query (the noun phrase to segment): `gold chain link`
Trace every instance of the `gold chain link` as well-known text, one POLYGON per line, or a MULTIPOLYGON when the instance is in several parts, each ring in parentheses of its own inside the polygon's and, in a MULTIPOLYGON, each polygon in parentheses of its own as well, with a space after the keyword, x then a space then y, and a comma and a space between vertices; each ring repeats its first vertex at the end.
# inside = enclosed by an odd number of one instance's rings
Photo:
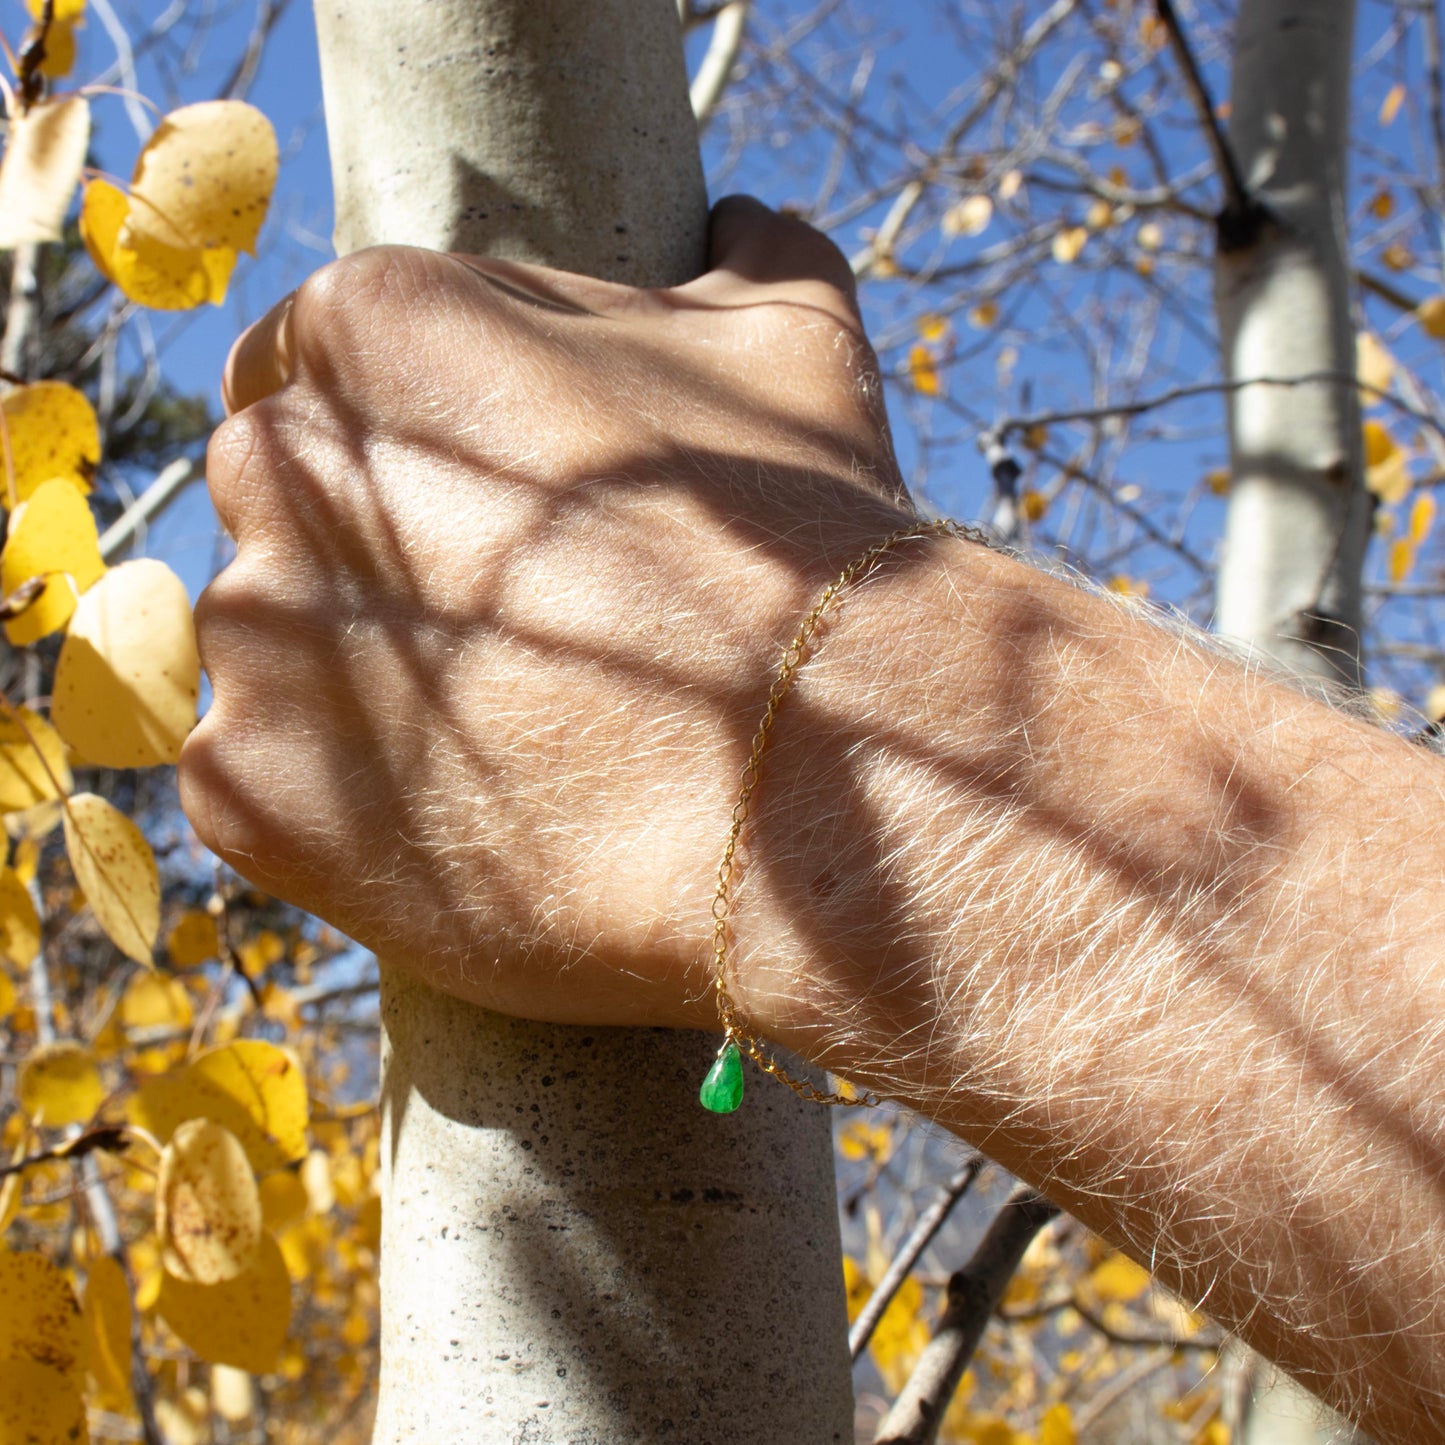
POLYGON ((989 547, 994 545, 983 531, 947 518, 899 529, 868 548, 825 587, 786 648, 753 739, 750 756, 741 776, 741 789, 731 816, 731 825, 718 870, 716 891, 712 905, 715 988, 719 1017, 725 1032, 724 1048, 731 1042, 765 1073, 777 1078, 805 1100, 823 1105, 849 1107, 875 1106, 880 1100, 872 1094, 826 1092, 789 1074, 744 1027, 727 983, 727 941, 735 853, 742 830, 750 815, 752 796, 760 780, 762 759, 776 716, 801 664, 806 660, 820 621, 836 597, 856 580, 868 574, 883 555, 902 542, 947 534, 989 547))

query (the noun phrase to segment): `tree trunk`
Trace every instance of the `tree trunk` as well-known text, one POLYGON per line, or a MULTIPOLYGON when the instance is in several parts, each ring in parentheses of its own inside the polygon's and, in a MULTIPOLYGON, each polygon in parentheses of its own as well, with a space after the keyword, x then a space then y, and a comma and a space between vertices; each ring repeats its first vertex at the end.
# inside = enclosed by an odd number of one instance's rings
POLYGON ((1341 381, 1248 388, 1233 394, 1229 412, 1233 481, 1217 595, 1217 627, 1299 675, 1359 684, 1360 573, 1369 533, 1370 505, 1361 480, 1361 427, 1355 373, 1355 342, 1344 218, 1354 0, 1242 0, 1237 21, 1229 138, 1246 184, 1267 209, 1266 217, 1235 235, 1225 215, 1216 267, 1216 296, 1226 371, 1231 379, 1334 373, 1341 381))
MULTIPOLYGON (((486 1014, 383 968, 383 1362, 376 1440, 608 1445, 669 1439, 692 1445, 831 1445, 852 1440, 852 1406, 828 1115, 781 1088, 758 1087, 737 1117, 704 1114, 695 1096, 716 1044, 703 1034, 543 1027, 486 1014)), ((507 255, 639 284, 676 284, 703 264, 706 203, 682 56, 676 0, 440 0, 400 7, 383 0, 315 0, 337 203, 338 250, 387 241, 507 255)))
MULTIPOLYGON (((1371 506, 1362 478, 1361 434, 1345 215, 1354 0, 1241 0, 1235 42, 1229 137, 1242 177, 1264 212, 1252 217, 1222 216, 1216 270, 1216 297, 1226 373, 1231 380, 1333 373, 1340 381, 1245 388, 1232 395, 1229 411, 1232 486, 1217 593, 1216 627, 1301 678, 1360 686, 1361 567, 1369 537, 1371 506)), ((1279 1371, 1243 1349, 1232 1353, 1232 1438, 1240 1445, 1317 1445, 1363 1438, 1279 1371)))

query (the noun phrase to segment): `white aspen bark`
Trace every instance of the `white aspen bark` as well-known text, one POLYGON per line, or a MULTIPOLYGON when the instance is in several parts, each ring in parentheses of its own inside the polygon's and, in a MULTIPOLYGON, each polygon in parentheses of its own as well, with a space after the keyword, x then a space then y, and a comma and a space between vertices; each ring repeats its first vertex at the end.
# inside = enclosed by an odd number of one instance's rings
MULTIPOLYGON (((1229 138, 1244 184, 1265 209, 1263 217, 1222 217, 1216 266, 1216 298, 1226 374, 1231 380, 1334 372, 1337 382, 1243 388, 1229 398, 1232 486, 1216 600, 1216 628, 1304 679, 1360 685, 1361 572, 1372 510, 1362 480, 1361 421, 1355 375, 1355 335, 1345 219, 1354 0, 1241 0, 1235 36, 1229 138)), ((1237 1445, 1315 1445, 1364 1439, 1279 1370, 1241 1348, 1229 1351, 1231 1434, 1237 1445)))
POLYGON ((1369 530, 1369 504, 1361 482, 1361 430, 1355 372, 1355 341, 1344 217, 1354 0, 1242 0, 1237 21, 1229 135, 1244 180, 1271 217, 1239 237, 1223 225, 1216 269, 1216 296, 1226 373, 1231 379, 1333 372, 1340 382, 1251 387, 1233 394, 1229 409, 1233 481, 1217 595, 1217 627, 1300 675, 1359 683, 1360 570, 1369 530))
MULTIPOLYGON (((740 1114, 720 1119, 701 1111, 696 1092, 716 1047, 704 1034, 549 1027, 497 1017, 428 990, 384 966, 382 1381, 375 1440, 488 1445, 612 1445, 663 1440, 689 1445, 852 1445, 852 1403, 828 1113, 757 1077, 740 1114)), ((704 260, 706 203, 674 0, 437 0, 401 7, 382 0, 315 0, 342 252, 382 241, 496 253, 641 284, 672 284, 696 274, 704 260)))

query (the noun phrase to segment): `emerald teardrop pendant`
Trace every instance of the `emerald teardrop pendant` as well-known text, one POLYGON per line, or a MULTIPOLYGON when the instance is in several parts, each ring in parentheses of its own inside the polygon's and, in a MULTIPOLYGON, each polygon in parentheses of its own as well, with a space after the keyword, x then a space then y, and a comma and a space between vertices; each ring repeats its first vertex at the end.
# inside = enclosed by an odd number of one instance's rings
POLYGON ((700 1089, 700 1103, 709 1111, 720 1114, 732 1113, 741 1104, 744 1088, 744 1079, 740 1053, 736 1043, 729 1039, 723 1046, 705 1078, 700 1089))

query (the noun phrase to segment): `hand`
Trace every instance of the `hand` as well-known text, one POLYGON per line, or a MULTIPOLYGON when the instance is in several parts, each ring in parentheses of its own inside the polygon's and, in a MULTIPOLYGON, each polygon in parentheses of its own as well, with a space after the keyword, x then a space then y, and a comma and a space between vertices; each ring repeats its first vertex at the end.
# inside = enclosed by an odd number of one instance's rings
POLYGON ((327 265, 236 343, 224 380, 229 417, 212 438, 207 477, 237 556, 200 600, 196 622, 215 701, 181 757, 181 800, 201 839, 255 883, 314 912, 440 987, 499 1010, 560 1022, 711 1024, 710 908, 717 865, 748 744, 781 648, 827 578, 909 515, 887 434, 876 361, 862 333, 846 261, 819 233, 746 200, 730 200, 714 212, 711 271, 686 287, 649 292, 495 260, 382 247, 327 265))

